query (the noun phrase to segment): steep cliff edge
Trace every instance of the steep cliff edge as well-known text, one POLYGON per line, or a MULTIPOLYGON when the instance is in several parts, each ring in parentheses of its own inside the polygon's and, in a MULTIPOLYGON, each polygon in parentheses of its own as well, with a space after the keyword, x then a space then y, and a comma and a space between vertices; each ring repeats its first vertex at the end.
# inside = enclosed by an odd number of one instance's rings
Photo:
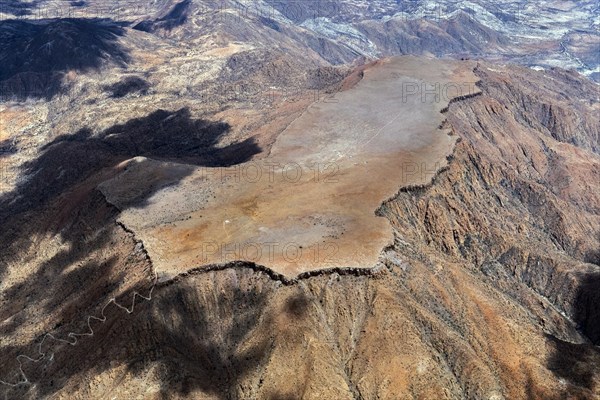
POLYGON ((599 354, 589 348, 567 364, 550 364, 556 347, 570 344, 549 340, 543 330, 564 330, 576 336, 566 320, 551 305, 532 294, 524 293, 518 299, 497 290, 480 274, 466 270, 462 265, 443 263, 432 267, 417 261, 402 263, 391 253, 387 259, 390 268, 370 277, 329 273, 287 284, 245 265, 235 265, 219 271, 198 271, 157 287, 152 301, 140 303, 135 313, 128 317, 109 307, 107 314, 112 315, 105 324, 94 324, 95 337, 83 339, 78 346, 58 348, 52 361, 41 370, 35 365, 25 363, 24 370, 35 384, 28 393, 33 399, 53 394, 58 398, 180 398, 221 399, 387 399, 410 398, 443 399, 531 399, 596 398, 590 387, 598 373, 599 354), (566 371, 573 375, 561 380, 559 374, 566 371))
MULTIPOLYGON (((292 399, 594 399, 599 397, 600 364, 598 311, 600 171, 597 86, 561 70, 539 73, 522 68, 481 65, 476 69, 482 94, 451 103, 445 125, 460 137, 448 166, 426 187, 404 188, 377 211, 391 221, 395 236, 395 245, 382 251, 381 261, 386 267, 375 273, 324 271, 290 281, 250 265, 235 264, 215 270, 188 272, 156 287, 151 301, 139 303, 130 315, 110 304, 106 309, 106 323, 92 322, 94 337, 82 338, 76 346, 57 343, 51 359, 41 364, 23 361, 23 370, 33 385, 8 389, 7 398, 107 398, 292 399)), ((427 164, 409 172, 427 174, 433 169, 427 164)), ((132 287, 119 298, 131 298, 132 287)), ((129 247, 136 243, 126 234, 129 247)), ((1 358, 11 366, 14 359, 1 358)))
POLYGON ((447 123, 462 140, 456 146, 453 159, 448 169, 436 177, 431 187, 401 191, 397 198, 383 206, 380 212, 392 220, 399 236, 419 250, 435 251, 470 265, 494 279, 506 275, 523 283, 549 299, 582 325, 583 331, 597 344, 599 339, 597 327, 591 326, 587 315, 575 318, 579 305, 574 297, 581 282, 599 272, 600 226, 600 157, 598 153, 600 125, 599 119, 598 86, 562 71, 545 74, 515 67, 498 71, 484 66, 477 69, 483 96, 452 104, 447 123))

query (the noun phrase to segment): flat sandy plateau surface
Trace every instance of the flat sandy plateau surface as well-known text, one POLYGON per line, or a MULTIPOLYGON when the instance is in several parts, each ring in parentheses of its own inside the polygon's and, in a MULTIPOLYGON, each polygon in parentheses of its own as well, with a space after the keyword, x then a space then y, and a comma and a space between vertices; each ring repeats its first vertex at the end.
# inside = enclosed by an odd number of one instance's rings
POLYGON ((317 269, 339 267, 372 267, 376 265, 382 249, 393 241, 393 231, 387 220, 375 215, 377 208, 404 186, 428 183, 438 169, 444 166, 456 139, 439 128, 445 118, 441 111, 454 96, 472 94, 475 90, 472 62, 443 61, 401 57, 380 62, 366 70, 364 77, 355 87, 313 104, 278 136, 269 153, 259 160, 224 168, 186 167, 139 158, 132 161, 125 174, 103 184, 102 189, 109 200, 117 205, 124 200, 120 182, 155 182, 158 176, 179 175, 190 169, 177 185, 167 186, 154 194, 144 205, 125 210, 120 219, 143 241, 162 279, 193 268, 236 260, 252 261, 289 276, 317 269))

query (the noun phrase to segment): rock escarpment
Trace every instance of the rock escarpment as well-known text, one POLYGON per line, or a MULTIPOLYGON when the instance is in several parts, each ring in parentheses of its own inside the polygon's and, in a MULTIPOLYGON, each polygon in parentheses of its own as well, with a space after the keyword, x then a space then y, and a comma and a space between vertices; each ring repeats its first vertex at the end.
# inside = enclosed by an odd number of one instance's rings
MULTIPOLYGON (((108 305, 106 323, 92 323, 95 336, 82 339, 76 347, 58 343, 50 363, 23 362, 23 370, 34 385, 10 389, 7 397, 106 398, 119 397, 229 399, 388 399, 411 398, 442 399, 597 399, 600 355, 594 343, 598 344, 598 165, 597 87, 561 70, 545 74, 513 67, 493 67, 483 64, 476 69, 482 94, 450 104, 445 125, 460 138, 447 168, 425 187, 404 188, 377 211, 391 221, 395 236, 394 245, 383 250, 377 273, 323 271, 291 280, 241 264, 188 272, 154 288, 152 301, 139 303, 131 315, 108 305)), ((131 288, 121 298, 131 298, 131 288)))
POLYGON ((447 122, 461 138, 448 169, 436 177, 431 187, 415 190, 402 191, 397 198, 383 206, 382 212, 395 222, 399 237, 410 242, 427 244, 428 248, 465 261, 493 277, 498 278, 498 274, 509 274, 548 298, 572 316, 573 299, 563 298, 569 293, 574 293, 584 276, 598 270, 600 190, 600 159, 598 152, 600 125, 598 120, 597 85, 576 80, 571 74, 560 71, 548 75, 517 68, 496 72, 492 68, 480 67, 476 72, 481 78, 482 96, 452 105, 447 122))

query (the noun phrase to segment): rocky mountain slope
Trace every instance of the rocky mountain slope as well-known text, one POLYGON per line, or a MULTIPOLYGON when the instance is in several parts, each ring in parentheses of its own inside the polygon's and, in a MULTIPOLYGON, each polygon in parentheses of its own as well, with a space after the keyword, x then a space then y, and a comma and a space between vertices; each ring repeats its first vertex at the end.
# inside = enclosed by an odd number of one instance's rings
MULTIPOLYGON (((305 398, 591 399, 597 398, 600 361, 598 319, 598 178, 600 163, 598 152, 597 86, 569 72, 542 73, 523 68, 480 64, 475 70, 482 94, 453 102, 446 112, 446 125, 460 139, 447 168, 426 186, 404 188, 377 211, 394 226, 395 244, 381 252, 382 270, 325 270, 290 280, 253 264, 236 263, 207 270, 192 270, 155 287, 151 260, 133 233, 109 222, 115 215, 95 191, 82 193, 76 206, 86 224, 76 237, 35 274, 22 276, 21 281, 4 287, 3 353, 3 365, 9 366, 1 379, 13 384, 26 377, 29 383, 6 388, 7 397, 122 398, 305 398), (27 318, 18 304, 27 304, 28 316, 39 315, 35 308, 43 304, 50 318, 27 318), (58 278, 69 291, 36 292, 41 285, 56 287, 58 278), (87 320, 80 315, 95 315, 106 321, 87 320), (93 336, 68 336, 68 332, 89 333, 93 336), (40 362, 15 357, 26 353, 40 362), (54 339, 78 340, 75 346, 54 339), (95 277, 92 271, 115 271, 95 277), (82 256, 99 258, 82 264, 82 256), (115 296, 120 307, 106 301, 115 296), (577 93, 578 104, 568 101, 577 93), (523 82, 535 82, 535 90, 523 82), (146 302, 135 292, 152 299, 146 302)), ((21 223, 19 237, 27 237, 35 226, 21 223)), ((53 236, 48 228, 34 228, 49 239, 53 236)), ((430 167, 425 166, 410 173, 430 173, 430 167)), ((49 213, 45 220, 56 220, 56 213, 49 213)))
MULTIPOLYGON (((45 46, 60 47, 67 34, 55 39, 52 34, 57 28, 42 28, 55 19, 73 19, 70 24, 75 25, 77 20, 111 20, 118 25, 112 30, 137 30, 164 39, 178 41, 178 45, 204 48, 211 42, 222 46, 232 42, 253 44, 265 49, 282 48, 295 57, 337 65, 353 61, 358 57, 374 58, 404 54, 432 54, 456 58, 492 58, 540 68, 560 67, 577 70, 597 81, 600 71, 600 40, 596 15, 599 11, 597 1, 552 1, 534 2, 507 0, 496 2, 486 0, 470 1, 443 1, 433 2, 422 0, 401 2, 381 0, 366 3, 352 0, 271 1, 267 0, 252 1, 168 0, 145 1, 131 0, 109 3, 98 0, 65 3, 57 0, 33 2, 0 2, 0 40, 16 27, 14 18, 19 18, 20 43, 26 44, 30 40, 20 35, 41 30, 29 47, 36 50, 45 46)), ((102 46, 86 46, 79 52, 99 51, 103 54, 91 54, 90 60, 111 55, 112 51, 102 51, 102 46)), ((0 76, 0 83, 5 90, 34 90, 28 87, 14 88, 15 82, 2 82, 9 76, 0 76)), ((10 47, 3 46, 8 52, 1 59, 19 54, 10 47)), ((25 69, 31 73, 37 72, 34 64, 25 69)), ((97 31, 98 36, 108 39, 107 35, 97 31)), ((69 54, 56 59, 69 60, 69 54)), ((62 54, 59 48, 53 54, 62 54)))
MULTIPOLYGON (((600 399, 600 296, 600 109, 598 85, 571 68, 598 79, 597 2, 451 1, 344 1, 316 2, 159 0, 106 3, 102 1, 0 1, 0 162, 0 391, 6 399, 36 398, 363 399, 600 399), (369 58, 406 53, 441 57, 490 59, 464 61, 479 82, 463 82, 472 89, 453 99, 443 111, 440 135, 449 130, 457 142, 445 168, 425 163, 402 165, 396 174, 429 184, 404 187, 373 211, 390 225, 394 243, 381 250, 378 267, 371 269, 337 267, 284 277, 267 266, 242 261, 182 271, 175 276, 158 276, 148 243, 121 220, 123 209, 142 215, 156 193, 164 189, 181 190, 195 170, 266 159, 279 135, 316 103, 334 101, 341 90, 351 93, 370 67, 369 58), (124 203, 118 209, 107 198, 107 186, 118 181, 124 203)), ((424 96, 422 102, 449 102, 446 96, 424 96)), ((181 210, 172 202, 163 211, 171 218, 181 210)), ((198 205, 203 198, 188 196, 185 205, 198 205)))

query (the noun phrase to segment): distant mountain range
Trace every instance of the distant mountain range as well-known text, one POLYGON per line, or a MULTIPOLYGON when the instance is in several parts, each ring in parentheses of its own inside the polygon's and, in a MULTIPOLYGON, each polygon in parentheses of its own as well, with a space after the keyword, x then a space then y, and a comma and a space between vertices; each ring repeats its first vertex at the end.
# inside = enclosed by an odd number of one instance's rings
POLYGON ((155 34, 164 38, 193 40, 214 37, 270 47, 287 47, 288 51, 300 50, 301 55, 313 50, 324 61, 331 64, 347 63, 359 57, 375 58, 404 54, 431 54, 441 57, 466 58, 484 58, 502 61, 510 61, 537 68, 558 67, 577 70, 596 81, 600 81, 600 44, 599 23, 600 4, 597 0, 577 1, 492 1, 486 0, 466 1, 382 0, 368 1, 346 0, 302 0, 290 1, 268 0, 239 1, 225 0, 180 1, 166 0, 143 1, 139 0, 111 1, 89 0, 85 1, 39 0, 31 2, 0 0, 0 19, 107 18, 117 22, 127 22, 130 28, 155 34))

